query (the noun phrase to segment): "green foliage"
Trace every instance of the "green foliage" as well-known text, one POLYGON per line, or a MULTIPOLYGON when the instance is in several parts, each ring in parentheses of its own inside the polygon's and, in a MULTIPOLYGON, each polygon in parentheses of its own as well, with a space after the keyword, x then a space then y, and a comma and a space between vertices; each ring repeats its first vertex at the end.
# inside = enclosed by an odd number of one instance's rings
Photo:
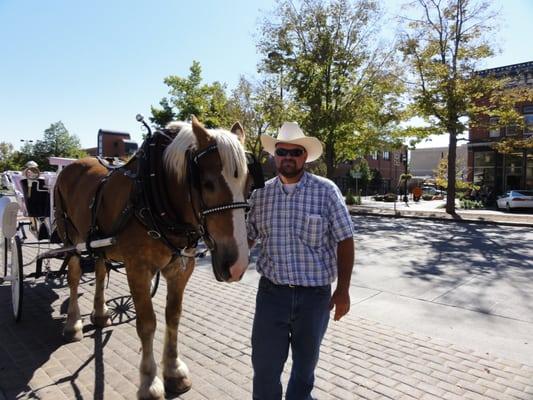
POLYGON ((87 155, 81 148, 80 142, 78 137, 70 134, 62 122, 59 121, 51 124, 44 132, 44 136, 42 140, 37 140, 35 144, 25 144, 20 151, 20 161, 23 166, 27 161, 32 160, 36 162, 41 170, 43 171, 52 169, 47 159, 51 156, 73 158, 79 158, 87 155))
POLYGON ((169 103, 169 101, 166 97, 161 100, 159 104, 160 104, 161 108, 156 108, 151 106, 152 117, 150 117, 150 121, 156 124, 157 126, 162 127, 166 126, 167 124, 176 119, 176 115, 172 109, 172 107, 169 103))
POLYGON ((13 170, 20 170, 23 164, 20 159, 20 156, 18 152, 14 151, 13 144, 5 142, 0 142, 0 171, 13 170))
POLYGON ((199 61, 193 61, 190 69, 190 73, 188 77, 184 78, 174 75, 169 76, 164 79, 164 83, 169 87, 169 98, 163 98, 160 102, 161 108, 152 107, 152 116, 150 120, 159 126, 164 126, 172 119, 184 120, 189 120, 193 114, 208 128, 221 127, 228 127, 231 123, 228 118, 227 104, 228 102, 225 90, 225 85, 218 82, 210 84, 202 84, 201 67, 199 61))
POLYGON ((484 208, 484 206, 482 202, 473 200, 463 199, 464 200, 460 200, 460 208, 465 209, 479 209, 484 208))
POLYGON ((367 153, 369 149, 380 148, 385 143, 399 144, 399 140, 394 139, 400 117, 402 106, 399 100, 403 87, 399 79, 401 71, 395 69, 398 64, 392 58, 392 52, 379 47, 377 38, 379 22, 383 19, 376 0, 360 0, 356 2, 345 0, 326 2, 315 0, 302 0, 298 2, 280 0, 272 15, 268 15, 262 23, 258 48, 263 55, 262 70, 278 75, 283 74, 286 96, 292 96, 299 107, 302 118, 298 120, 307 133, 320 139, 324 144, 324 157, 327 168, 327 174, 330 178, 338 161, 354 159, 367 153))
POLYGON ((313 174, 325 177, 327 176, 327 170, 326 165, 323 159, 322 158, 318 159, 318 160, 308 164, 306 164, 306 170, 313 174))
POLYGON ((356 174, 359 174, 360 178, 357 178, 357 185, 359 189, 366 188, 371 180, 374 178, 374 170, 370 170, 367 160, 363 158, 359 158, 353 165, 349 172, 349 175, 351 179, 351 183, 355 188, 356 182, 356 174))
MULTIPOLYGON (((462 180, 463 174, 464 176, 465 167, 460 161, 456 166, 456 174, 455 185, 456 193, 465 191, 469 189, 471 190, 474 189, 479 190, 479 186, 473 184, 473 183, 462 180)), ((436 171, 435 183, 439 187, 446 189, 448 188, 448 159, 443 157, 440 161, 436 171)))
MULTIPOLYGON (((487 35, 494 25, 492 19, 494 15, 490 10, 488 3, 466 0, 445 0, 437 2, 430 0, 417 0, 418 10, 406 10, 405 29, 400 41, 400 49, 411 69, 415 83, 411 88, 412 102, 412 114, 422 117, 432 132, 448 133, 450 137, 448 175, 456 176, 455 160, 457 135, 463 133, 468 127, 466 121, 478 111, 478 101, 494 87, 494 80, 485 78, 476 73, 479 61, 494 54, 490 46, 492 38, 487 35)), ((449 214, 454 212, 455 179, 449 184, 446 210, 449 214)))
POLYGON ((503 153, 508 154, 523 150, 524 149, 533 150, 533 137, 528 138, 505 138, 497 143, 496 142, 493 146, 499 153, 503 153))
POLYGON ((356 202, 356 200, 351 190, 352 189, 349 189, 345 197, 345 203, 348 205, 354 205, 356 202))
POLYGON ((289 98, 281 99, 277 80, 272 77, 265 77, 259 83, 254 83, 241 76, 238 85, 232 92, 229 98, 227 107, 230 120, 241 122, 246 132, 246 147, 255 154, 260 160, 262 147, 261 148, 260 137, 263 134, 270 134, 275 136, 283 121, 284 115, 290 120, 299 119, 290 113, 294 108, 289 98))

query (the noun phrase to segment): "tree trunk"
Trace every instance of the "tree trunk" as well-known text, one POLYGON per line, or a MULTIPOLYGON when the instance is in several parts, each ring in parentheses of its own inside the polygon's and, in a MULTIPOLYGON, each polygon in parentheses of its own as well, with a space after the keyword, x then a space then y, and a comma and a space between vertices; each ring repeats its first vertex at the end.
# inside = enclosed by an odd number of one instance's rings
POLYGON ((455 215, 456 212, 455 207, 456 181, 456 156, 457 138, 457 134, 455 130, 450 130, 449 134, 450 138, 449 140, 448 163, 448 182, 446 204, 446 211, 448 214, 455 215))

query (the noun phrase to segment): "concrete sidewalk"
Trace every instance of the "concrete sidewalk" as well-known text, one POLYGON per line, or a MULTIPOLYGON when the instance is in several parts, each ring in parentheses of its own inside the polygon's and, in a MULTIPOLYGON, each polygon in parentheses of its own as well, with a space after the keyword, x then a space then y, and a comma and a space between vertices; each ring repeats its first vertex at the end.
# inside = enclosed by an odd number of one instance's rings
MULTIPOLYGON (((113 312, 113 325, 103 330, 95 330, 87 320, 92 307, 93 275, 85 275, 80 286, 80 306, 85 325, 83 342, 65 344, 61 337, 68 297, 68 289, 64 280, 30 280, 26 282, 23 319, 18 325, 12 321, 8 285, 0 286, 0 391, 9 399, 134 399, 138 383, 139 345, 135 329, 135 315, 125 275, 113 272, 107 291, 108 304, 113 312)), ((402 329, 364 317, 354 310, 339 322, 332 322, 325 338, 317 373, 315 399, 323 400, 387 399, 391 400, 464 399, 533 399, 533 365, 514 361, 492 354, 490 348, 480 351, 420 333, 416 324, 402 329)), ((231 400, 251 398, 250 336, 258 275, 251 269, 240 284, 223 284, 215 282, 208 259, 202 259, 197 267, 186 290, 182 320, 180 326, 180 355, 187 362, 192 374, 193 389, 179 398, 186 400, 231 400)), ((157 360, 161 359, 163 336, 166 287, 163 281, 153 301, 158 323, 154 346, 157 360)), ((283 376, 284 385, 287 380, 288 365, 283 376)))
POLYGON ((467 210, 456 208, 456 216, 452 216, 446 213, 444 208, 445 200, 435 200, 427 201, 421 200, 417 202, 410 200, 407 204, 401 201, 393 202, 374 201, 371 197, 363 197, 361 205, 353 206, 347 206, 352 214, 364 214, 396 217, 419 218, 438 220, 444 220, 504 224, 523 226, 533 226, 533 210, 522 210, 509 213, 501 211, 489 209, 471 209, 467 210))

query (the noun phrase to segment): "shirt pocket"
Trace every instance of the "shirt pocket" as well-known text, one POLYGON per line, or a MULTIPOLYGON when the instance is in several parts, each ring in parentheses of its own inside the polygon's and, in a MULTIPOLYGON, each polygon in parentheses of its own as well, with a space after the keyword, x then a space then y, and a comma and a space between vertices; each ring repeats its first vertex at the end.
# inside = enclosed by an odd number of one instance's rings
POLYGON ((301 233, 301 238, 304 244, 308 246, 317 248, 322 246, 326 242, 325 233, 326 235, 327 222, 321 215, 315 214, 310 214, 305 216, 303 230, 301 233))

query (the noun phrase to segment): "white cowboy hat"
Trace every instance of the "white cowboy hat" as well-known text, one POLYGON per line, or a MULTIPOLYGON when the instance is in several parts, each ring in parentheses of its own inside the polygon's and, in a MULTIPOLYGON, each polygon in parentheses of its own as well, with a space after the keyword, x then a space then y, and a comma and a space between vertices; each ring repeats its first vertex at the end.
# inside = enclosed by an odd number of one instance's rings
POLYGON ((297 122, 284 122, 278 132, 277 138, 267 135, 261 135, 260 139, 265 151, 274 156, 277 143, 286 143, 298 145, 306 149, 307 155, 306 163, 314 161, 320 157, 323 150, 322 143, 315 137, 306 136, 299 126, 297 122))

